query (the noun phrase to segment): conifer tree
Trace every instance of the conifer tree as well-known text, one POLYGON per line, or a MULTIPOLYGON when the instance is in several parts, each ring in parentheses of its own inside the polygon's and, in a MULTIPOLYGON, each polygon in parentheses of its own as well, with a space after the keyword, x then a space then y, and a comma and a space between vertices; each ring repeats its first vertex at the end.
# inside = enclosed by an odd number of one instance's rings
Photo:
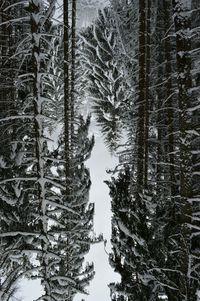
MULTIPOLYGON (((55 1, 31 0, 27 2, 16 2, 3 3, 1 14, 2 44, 4 48, 1 52, 1 62, 5 69, 1 74, 3 79, 4 74, 11 74, 9 85, 9 91, 6 95, 6 101, 9 105, 3 108, 0 121, 1 125, 1 138, 8 140, 6 147, 2 147, 0 165, 1 170, 0 193, 2 202, 0 231, 1 241, 1 252, 0 269, 3 280, 1 286, 3 300, 8 300, 15 289, 16 282, 23 277, 30 279, 40 279, 44 289, 43 294, 37 300, 71 300, 77 292, 86 292, 85 288, 94 274, 93 264, 87 264, 83 266, 84 256, 89 250, 90 244, 98 239, 90 237, 93 225, 93 220, 94 205, 89 203, 89 197, 90 181, 89 172, 83 163, 89 158, 94 142, 94 138, 88 139, 88 133, 90 118, 84 119, 75 111, 76 105, 75 85, 76 81, 76 1, 72 2, 73 14, 69 20, 68 5, 64 7, 64 71, 62 71, 60 62, 62 46, 61 41, 61 28, 52 24, 52 19, 55 9, 55 1), (65 99, 64 139, 61 144, 62 151, 49 151, 49 139, 45 134, 53 128, 53 123, 64 120, 55 109, 55 96, 59 95, 59 101, 65 99), (58 92, 57 84, 62 88, 64 92, 58 92), (10 38, 9 43, 3 40, 6 36, 10 38), (9 11, 10 15, 6 17, 5 10, 9 11), (11 37, 15 39, 16 45, 11 41, 11 37), (71 26, 72 36, 68 35, 71 26)), ((1 88, 2 99, 5 92, 8 88, 8 82, 3 81, 1 88)))
POLYGON ((24 269, 30 268, 30 262, 27 255, 21 253, 23 249, 26 249, 28 244, 25 237, 21 232, 30 231, 30 212, 31 206, 27 199, 28 195, 26 189, 28 180, 25 179, 26 171, 29 165, 28 158, 25 154, 29 147, 25 138, 28 133, 26 129, 29 113, 25 112, 24 105, 22 101, 21 92, 15 85, 17 79, 18 71, 20 64, 14 55, 17 50, 17 46, 21 38, 19 32, 21 33, 19 24, 10 21, 17 17, 20 10, 22 20, 25 12, 20 5, 17 10, 13 5, 15 1, 9 1, 1 3, 1 36, 3 40, 1 40, 1 61, 2 65, 1 72, 1 116, 0 120, 1 132, 1 139, 3 143, 0 150, 1 162, 0 171, 1 169, 1 183, 0 187, 1 203, 1 219, 0 223, 1 241, 1 255, 0 270, 4 280, 2 283, 2 300, 8 300, 10 295, 15 291, 15 285, 19 278, 23 273, 24 269))
MULTIPOLYGON (((134 21, 138 23, 139 30, 138 41, 134 38, 126 40, 131 23, 134 18, 132 13, 133 9, 129 2, 113 1, 112 5, 118 30, 117 34, 125 53, 129 66, 124 68, 135 70, 137 77, 129 77, 137 92, 132 110, 138 112, 133 115, 134 120, 130 126, 132 153, 132 161, 129 154, 128 164, 132 164, 131 183, 131 191, 124 193, 129 195, 136 202, 134 211, 137 216, 134 229, 129 225, 130 232, 145 241, 145 247, 138 247, 140 256, 131 255, 133 266, 138 273, 138 300, 156 300, 164 296, 170 300, 187 300, 196 298, 198 283, 197 278, 192 279, 186 270, 192 271, 193 275, 197 274, 198 258, 195 264, 195 261, 191 247, 195 245, 195 253, 198 249, 194 236, 199 235, 191 233, 197 225, 195 218, 191 219, 193 213, 198 214, 192 200, 196 203, 197 198, 191 198, 192 177, 192 158, 194 163, 196 158, 191 156, 191 148, 194 138, 191 126, 191 117, 195 101, 191 98, 190 33, 190 10, 181 2, 160 1, 153 4, 149 1, 138 1, 139 18, 134 21), (138 51, 138 63, 131 65, 130 50, 131 42, 138 51), (154 31, 150 41, 149 34, 155 25, 150 23, 150 19, 158 24, 159 31, 154 31), (155 6, 158 17, 149 17, 155 6), (182 197, 186 191, 190 194, 183 201, 182 197), (172 255, 175 251, 179 252, 179 257, 172 255), (174 28, 172 6, 175 13, 174 28), (171 38, 175 31, 176 41, 171 38), (152 48, 152 41, 156 41, 156 45, 152 48), (177 80, 175 76, 176 69, 178 73, 177 80), (179 93, 177 102, 177 86, 179 93), (185 128, 180 124, 184 121, 185 128), (151 78, 152 70, 155 76, 151 78), (185 188, 190 186, 190 192, 185 188), (159 244, 159 253, 156 252, 159 244), (157 77, 157 83, 153 79, 157 77), (189 178, 185 183, 185 177, 189 178), (191 263, 193 268, 188 267, 191 263), (158 40, 154 40, 156 35, 158 40), (185 98, 185 108, 183 103, 185 98)), ((112 300, 123 300, 123 296, 116 293, 112 300)), ((123 275, 123 269, 118 266, 118 272, 123 275)), ((116 237, 117 232, 113 231, 112 237, 116 237)), ((119 256, 119 266, 126 256, 121 260, 119 256)), ((118 240, 113 241, 114 249, 118 240)), ((135 282, 130 279, 130 287, 135 282)), ((112 203, 117 202, 113 195, 112 203)), ((113 218, 119 213, 115 210, 113 218)), ((131 300, 132 296, 127 295, 128 300, 131 300)), ((114 250, 114 258, 118 257, 114 250)), ((130 266, 124 268, 128 272, 130 266)))
POLYGON ((190 53, 191 49, 191 37, 190 33, 191 29, 191 16, 190 7, 189 7, 181 1, 173 1, 174 19, 176 38, 177 70, 178 92, 179 108, 180 112, 179 117, 179 123, 180 131, 179 135, 180 169, 180 195, 178 207, 176 210, 176 217, 179 234, 178 232, 179 258, 179 269, 183 276, 182 282, 179 283, 180 299, 189 300, 187 299, 195 300, 197 287, 198 286, 194 285, 195 281, 191 279, 190 273, 193 268, 193 256, 191 248, 191 244, 192 232, 196 225, 193 225, 192 214, 194 203, 190 201, 193 196, 192 189, 192 155, 191 151, 193 135, 192 130, 192 118, 190 110, 192 110, 192 105, 191 90, 192 86, 191 63, 191 57, 190 53))
POLYGON ((83 64, 87 71, 86 75, 88 79, 88 86, 89 96, 92 97, 93 102, 92 109, 95 115, 96 120, 103 134, 105 143, 111 152, 115 151, 120 140, 124 123, 126 122, 123 113, 125 116, 124 109, 125 105, 128 101, 128 93, 126 93, 126 84, 123 78, 123 72, 115 57, 116 37, 114 21, 110 12, 110 8, 106 7, 101 11, 99 10, 97 19, 96 19, 94 24, 87 28, 85 32, 82 32, 83 47, 83 64))
POLYGON ((57 159, 56 168, 58 174, 62 180, 62 184, 65 188, 64 195, 62 191, 63 206, 67 206, 71 209, 60 214, 60 225, 55 226, 53 230, 58 235, 55 250, 61 257, 61 261, 58 262, 53 281, 53 286, 56 288, 53 295, 56 300, 72 300, 77 293, 87 293, 85 288, 93 277, 94 273, 93 264, 88 264, 84 267, 83 263, 85 254, 89 251, 92 241, 90 234, 93 224, 93 213, 94 209, 93 204, 89 204, 89 197, 90 181, 89 172, 83 163, 89 158, 94 142, 94 138, 88 139, 88 131, 90 123, 89 117, 85 122, 82 116, 78 118, 76 110, 76 80, 75 82, 76 72, 76 1, 72 1, 72 21, 69 14, 70 6, 68 2, 63 2, 64 6, 63 22, 64 28, 63 43, 64 41, 64 69, 63 73, 64 77, 64 135, 61 135, 56 157, 57 159), (72 26, 70 31, 70 25, 72 26))

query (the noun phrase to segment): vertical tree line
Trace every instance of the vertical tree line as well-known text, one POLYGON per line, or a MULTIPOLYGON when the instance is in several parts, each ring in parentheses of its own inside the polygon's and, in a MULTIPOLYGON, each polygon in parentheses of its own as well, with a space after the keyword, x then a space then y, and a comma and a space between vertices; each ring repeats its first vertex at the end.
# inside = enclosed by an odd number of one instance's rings
MULTIPOLYGON (((110 61, 116 63, 118 75, 123 77, 120 84, 124 98, 118 98, 120 111, 118 115, 118 123, 123 122, 128 141, 118 139, 114 149, 120 160, 115 170, 116 174, 108 184, 112 201, 112 252, 109 257, 111 265, 121 276, 121 283, 110 283, 112 300, 191 300, 196 300, 199 293, 200 281, 199 274, 199 195, 200 187, 197 183, 199 174, 197 167, 199 163, 199 129, 198 122, 199 110, 198 99, 199 91, 197 79, 199 28, 198 30, 199 6, 196 1, 169 0, 155 1, 142 0, 134 1, 116 0, 111 2, 98 16, 94 27, 86 29, 82 34, 84 46, 83 63, 88 73, 88 92, 94 100, 94 113, 104 135, 106 120, 98 121, 103 111, 108 112, 110 118, 115 111, 115 107, 109 108, 106 89, 112 85, 111 77, 107 77, 102 86, 102 80, 106 73, 102 69, 102 62, 107 61, 107 53, 99 50, 97 45, 106 50, 102 37, 108 28, 112 32, 115 42, 112 49, 110 61), (103 29, 98 25, 105 11, 109 11, 109 19, 103 29), (94 29, 98 27, 98 36, 94 29)), ((110 127, 110 132, 117 136, 121 131, 110 127)), ((114 75, 114 69, 110 69, 114 75)))
POLYGON ((0 272, 1 286, 1 300, 10 300, 21 280, 25 278, 32 280, 37 279, 41 281, 43 291, 37 300, 72 300, 76 293, 88 293, 85 289, 94 275, 93 264, 84 263, 85 254, 89 251, 91 243, 96 242, 100 238, 92 238, 94 204, 89 203, 90 175, 84 163, 89 158, 95 139, 87 137, 91 118, 81 116, 76 109, 77 105, 76 86, 75 78, 76 74, 76 0, 69 3, 63 0, 63 27, 52 20, 56 9, 56 1, 29 1, 4 1, 1 7, 1 75, 2 79, 1 92, 1 138, 4 142, 5 147, 1 146, 1 179, 0 183, 1 197, 1 219, 0 226, 1 248, 0 272), (52 147, 51 131, 57 130, 57 138, 52 147), (56 106, 61 106, 61 110, 56 110, 56 106), (59 129, 53 128, 56 123, 59 129))
POLYGON ((78 1, 63 0, 63 20, 55 21, 54 16, 58 3, 54 0, 34 0, 22 1, 6 0, 0 4, 0 199, 0 301, 10 301, 22 279, 39 280, 43 289, 37 300, 72 301, 77 293, 87 294, 86 287, 94 276, 94 263, 85 263, 84 259, 92 244, 100 241, 102 237, 92 237, 93 226, 94 204, 89 202, 89 193, 91 184, 90 173, 84 162, 90 157, 95 138, 89 135, 90 116, 83 116, 80 111, 81 99, 88 97, 90 110, 94 115, 108 150, 119 158, 119 162, 113 172, 110 181, 105 181, 110 190, 112 213, 112 250, 109 256, 110 265, 122 277, 118 283, 110 282, 111 300, 116 301, 197 301, 200 295, 200 187, 199 183, 200 149, 199 127, 200 121, 199 88, 200 78, 199 69, 200 5, 198 0, 110 0, 107 6, 98 11, 96 19, 84 29, 77 29, 78 1))

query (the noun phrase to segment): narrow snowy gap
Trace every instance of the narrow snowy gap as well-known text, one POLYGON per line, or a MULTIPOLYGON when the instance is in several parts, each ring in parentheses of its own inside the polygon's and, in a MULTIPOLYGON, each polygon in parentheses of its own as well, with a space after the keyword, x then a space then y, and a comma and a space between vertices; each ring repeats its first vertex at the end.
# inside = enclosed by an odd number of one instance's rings
POLYGON ((86 301, 110 301, 110 290, 107 285, 111 282, 120 280, 120 278, 111 268, 108 261, 108 254, 111 249, 110 241, 111 235, 111 200, 109 196, 109 190, 107 186, 104 182, 104 180, 110 179, 110 175, 106 171, 107 169, 111 169, 115 167, 118 161, 117 158, 110 155, 104 144, 102 136, 100 134, 99 130, 94 121, 92 121, 91 132, 95 134, 95 145, 90 159, 88 160, 87 165, 90 169, 92 184, 90 194, 90 201, 95 203, 94 230, 97 235, 103 232, 104 239, 107 239, 106 249, 103 242, 92 246, 90 252, 86 257, 86 261, 93 261, 95 266, 95 277, 88 288, 89 296, 77 295, 73 301, 80 301, 82 298, 86 301))

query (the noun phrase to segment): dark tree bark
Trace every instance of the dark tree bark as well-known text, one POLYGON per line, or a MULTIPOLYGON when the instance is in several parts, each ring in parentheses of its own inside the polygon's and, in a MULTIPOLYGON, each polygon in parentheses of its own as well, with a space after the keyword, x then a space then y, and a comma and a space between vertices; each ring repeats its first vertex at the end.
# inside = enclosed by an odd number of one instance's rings
POLYGON ((65 143, 65 165, 66 185, 66 194, 68 194, 69 187, 70 166, 70 107, 69 78, 69 5, 68 0, 64 0, 63 3, 63 14, 64 36, 64 118, 65 134, 64 132, 65 139, 64 137, 65 143))
MULTIPOLYGON (((138 214, 137 235, 143 239, 147 242, 149 238, 147 224, 147 210, 144 198, 145 161, 145 148, 144 146, 147 141, 145 141, 145 120, 146 88, 146 37, 147 31, 146 20, 147 18, 146 13, 146 9, 147 9, 145 0, 140 0, 139 3, 139 71, 138 98, 137 102, 138 112, 138 118, 136 138, 137 152, 136 166, 137 166, 136 180, 135 199, 136 205, 138 210, 138 214)), ((142 268, 142 273, 146 273, 146 266, 145 267, 141 261, 146 261, 145 256, 147 259, 147 249, 140 246, 138 246, 139 248, 138 252, 142 254, 140 260, 136 260, 136 274, 137 288, 136 288, 138 300, 144 301, 148 299, 148 288, 143 286, 138 276, 141 272, 142 268)), ((145 262, 145 266, 148 263, 145 262)))
POLYGON ((30 14, 30 20, 32 40, 32 68, 34 76, 33 79, 33 96, 34 118, 35 140, 35 147, 36 165, 37 169, 36 173, 37 177, 37 193, 39 209, 39 225, 41 233, 41 251, 42 249, 41 258, 41 275, 43 282, 45 294, 43 295, 47 298, 51 296, 51 289, 49 285, 49 275, 48 264, 49 262, 47 258, 48 249, 47 224, 48 223, 46 210, 47 210, 45 191, 45 166, 44 155, 45 157, 44 148, 44 128, 42 116, 43 116, 42 86, 43 77, 42 73, 45 70, 42 70, 41 53, 42 53, 41 46, 41 39, 42 27, 40 21, 34 16, 39 16, 42 10, 41 3, 36 4, 31 0, 29 4, 30 14))
POLYGON ((190 55, 191 45, 191 38, 190 34, 191 24, 190 11, 183 11, 183 2, 180 0, 174 0, 172 1, 174 16, 174 22, 176 37, 176 47, 177 69, 178 92, 179 108, 180 112, 179 117, 179 130, 180 128, 179 136, 180 166, 180 196, 176 214, 177 224, 179 235, 178 240, 180 251, 178 259, 180 270, 183 276, 180 279, 179 286, 180 296, 181 294, 180 300, 196 300, 195 292, 191 292, 190 281, 190 256, 189 258, 190 250, 190 229, 188 225, 191 224, 191 216, 192 212, 189 200, 191 196, 192 163, 191 156, 191 115, 189 111, 191 104, 191 99, 190 90, 192 85, 191 70, 191 59, 190 55))
POLYGON ((149 111, 150 91, 150 81, 151 53, 151 14, 152 4, 151 0, 148 0, 147 2, 146 31, 146 82, 145 96, 144 123, 144 188, 147 189, 148 187, 148 175, 149 145, 149 111))
POLYGON ((169 34, 169 30, 171 25, 171 17, 170 13, 171 9, 171 5, 170 0, 164 0, 164 9, 165 23, 164 21, 165 27, 165 32, 166 34, 164 46, 165 48, 165 68, 166 82, 165 86, 166 90, 166 96, 167 104, 166 102, 167 110, 167 122, 168 146, 170 170, 171 193, 171 196, 173 199, 177 192, 177 187, 175 183, 175 170, 174 145, 175 141, 174 134, 174 117, 173 98, 173 91, 172 78, 173 74, 172 67, 172 48, 171 39, 169 34))
POLYGON ((139 72, 138 103, 137 101, 138 107, 138 114, 137 137, 137 193, 138 195, 143 192, 144 182, 144 117, 145 113, 144 108, 145 101, 146 79, 146 38, 145 40, 146 34, 146 0, 140 0, 139 3, 139 72))
POLYGON ((70 94, 71 98, 71 154, 73 158, 74 134, 74 119, 75 101, 75 72, 76 66, 75 68, 76 62, 76 0, 72 0, 72 32, 71 51, 71 96, 70 94))

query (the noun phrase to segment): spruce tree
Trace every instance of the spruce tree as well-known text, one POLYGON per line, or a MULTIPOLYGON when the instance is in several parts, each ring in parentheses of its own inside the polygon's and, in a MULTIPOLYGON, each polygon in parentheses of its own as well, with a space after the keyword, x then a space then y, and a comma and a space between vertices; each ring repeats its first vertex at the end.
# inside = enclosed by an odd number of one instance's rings
POLYGON ((123 78, 123 70, 121 69, 115 56, 116 36, 114 21, 109 8, 107 7, 101 11, 99 10, 97 19, 96 19, 94 24, 87 28, 85 32, 82 32, 83 48, 83 64, 86 70, 86 75, 88 79, 88 85, 87 87, 89 94, 93 101, 92 108, 98 125, 99 125, 104 138, 105 143, 111 152, 115 151, 120 140, 120 139, 125 121, 123 118, 125 114, 124 110, 126 102, 128 102, 128 93, 126 93, 126 84, 123 78))

